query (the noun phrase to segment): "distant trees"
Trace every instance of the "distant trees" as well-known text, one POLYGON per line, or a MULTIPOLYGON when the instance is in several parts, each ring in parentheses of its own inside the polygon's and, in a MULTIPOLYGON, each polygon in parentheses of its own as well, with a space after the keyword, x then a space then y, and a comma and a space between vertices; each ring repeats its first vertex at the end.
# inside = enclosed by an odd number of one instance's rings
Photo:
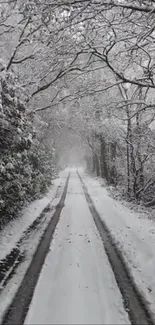
POLYGON ((81 59, 80 64, 83 68, 80 74, 72 77, 76 79, 76 85, 69 86, 70 96, 68 95, 69 100, 79 99, 79 107, 82 107, 87 113, 87 117, 79 108, 78 110, 82 116, 84 130, 81 134, 84 142, 88 142, 89 149, 92 151, 92 164, 90 164, 90 153, 88 153, 89 168, 106 179, 109 184, 119 184, 124 187, 129 197, 145 201, 146 205, 154 204, 154 145, 154 117, 155 97, 154 92, 155 86, 154 71, 155 67, 154 52, 154 42, 155 38, 154 25, 154 19, 155 5, 154 1, 140 1, 104 1, 82 1, 60 2, 59 6, 65 6, 69 9, 69 5, 73 6, 69 17, 70 23, 70 28, 76 31, 79 42, 77 48, 81 59), (101 70, 101 76, 97 75, 96 70, 101 70), (92 101, 98 95, 98 103, 92 101), (90 99, 84 105, 84 97, 90 99), (77 91, 77 85, 79 81, 79 86, 77 91), (88 104, 90 107, 83 107, 88 104))

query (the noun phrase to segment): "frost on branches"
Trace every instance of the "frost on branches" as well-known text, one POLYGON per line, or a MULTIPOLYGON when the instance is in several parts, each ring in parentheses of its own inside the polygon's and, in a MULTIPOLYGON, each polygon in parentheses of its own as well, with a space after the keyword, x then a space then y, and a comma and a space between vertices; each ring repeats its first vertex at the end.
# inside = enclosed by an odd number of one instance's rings
POLYGON ((48 186, 49 186, 54 175, 53 152, 48 153, 43 146, 39 144, 33 130, 32 121, 25 115, 25 105, 16 95, 16 89, 14 80, 14 76, 6 71, 4 63, 0 60, 0 227, 1 227, 14 217, 17 217, 22 206, 27 202, 37 197, 46 191, 48 186))

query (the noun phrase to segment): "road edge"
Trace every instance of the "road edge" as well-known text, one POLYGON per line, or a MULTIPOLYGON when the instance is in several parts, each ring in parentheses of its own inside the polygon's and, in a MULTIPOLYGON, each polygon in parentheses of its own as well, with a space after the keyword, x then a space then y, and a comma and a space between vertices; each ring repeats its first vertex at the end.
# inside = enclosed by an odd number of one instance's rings
POLYGON ((1 325, 15 325, 20 324, 20 325, 24 324, 24 321, 28 311, 33 295, 36 286, 39 278, 40 273, 50 246, 53 236, 55 229, 60 218, 60 215, 63 208, 67 193, 68 186, 69 182, 70 174, 69 172, 64 188, 63 193, 53 215, 52 216, 51 220, 45 230, 37 247, 31 262, 28 268, 20 286, 17 291, 11 303, 3 316, 1 325))

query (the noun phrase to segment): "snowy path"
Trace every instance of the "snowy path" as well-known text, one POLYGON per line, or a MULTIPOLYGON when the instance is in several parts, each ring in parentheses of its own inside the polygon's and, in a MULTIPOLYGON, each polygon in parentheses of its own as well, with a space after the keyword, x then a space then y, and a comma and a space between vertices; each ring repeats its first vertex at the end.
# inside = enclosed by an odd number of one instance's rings
POLYGON ((0 260, 2 260, 16 245, 16 244, 20 239, 23 234, 23 233, 39 216, 45 207, 51 202, 54 207, 57 203, 58 199, 56 197, 57 192, 59 188, 64 186, 68 173, 68 170, 59 173, 59 178, 53 180, 51 187, 46 195, 42 198, 34 201, 26 207, 23 209, 22 214, 20 217, 13 220, 0 232, 0 260))
POLYGON ((145 214, 136 213, 123 205, 118 201, 112 199, 105 187, 101 186, 100 179, 92 178, 81 171, 80 173, 85 184, 101 219, 105 222, 119 249, 121 250, 131 274, 146 300, 148 305, 154 314, 155 319, 155 220, 149 220, 147 215, 145 214))
POLYGON ((54 213, 62 195, 69 171, 67 170, 60 172, 59 177, 52 182, 53 183, 47 194, 42 198, 33 202, 25 208, 23 209, 21 217, 11 221, 0 233, 0 323, 2 322, 3 316, 10 305, 13 298, 20 287, 26 272, 32 260, 38 245, 54 213), (20 256, 24 257, 21 262, 20 256), (49 209, 45 209, 49 206, 49 209))
POLYGON ((64 209, 62 210, 61 217, 54 235, 49 252, 44 263, 25 322, 25 324, 130 324, 128 316, 124 309, 121 295, 116 283, 114 276, 93 219, 91 215, 79 180, 76 173, 71 173, 67 196, 64 209))
MULTIPOLYGON (((126 256, 130 255, 129 246, 133 252, 136 246, 139 251, 137 257, 141 256, 140 262, 141 270, 146 271, 144 267, 146 253, 149 247, 154 260, 155 255, 151 249, 151 242, 153 250, 154 243, 151 237, 147 235, 147 231, 141 228, 141 223, 136 214, 130 215, 128 209, 121 210, 121 206, 109 197, 106 189, 100 186, 99 181, 85 175, 81 169, 79 176, 73 168, 69 179, 68 175, 71 170, 67 169, 63 172, 65 184, 61 198, 57 202, 54 213, 47 212, 49 222, 31 260, 25 276, 21 277, 21 284, 8 308, 3 313, 2 325, 24 324, 121 324, 137 324, 154 325, 153 304, 148 305, 144 288, 148 285, 141 279, 146 280, 149 272, 142 272, 141 277, 136 275, 132 278, 133 273, 132 263, 138 263, 134 252, 130 265, 126 256), (126 236, 126 231, 131 232, 133 242, 130 241, 130 235, 126 236), (139 239, 142 233, 145 239, 145 243, 139 239), (118 240, 122 241, 124 247, 119 245, 118 240), (126 241, 122 235, 125 234, 126 241), (142 280, 144 285, 140 284, 142 280)), ((149 282, 151 290, 148 291, 154 302, 152 280, 154 276, 153 268, 149 268, 151 276, 149 282)), ((148 222, 148 229, 152 231, 152 224, 148 222)), ((14 279, 12 278, 10 285, 12 287, 14 279)), ((24 264, 20 265, 20 272, 24 264)), ((2 310, 5 304, 1 303, 2 310)), ((2 298, 5 294, 5 289, 2 298)))

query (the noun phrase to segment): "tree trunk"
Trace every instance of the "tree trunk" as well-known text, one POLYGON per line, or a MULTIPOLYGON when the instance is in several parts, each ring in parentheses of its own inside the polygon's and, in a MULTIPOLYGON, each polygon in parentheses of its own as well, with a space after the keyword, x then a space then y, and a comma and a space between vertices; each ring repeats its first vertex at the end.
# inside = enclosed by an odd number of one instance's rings
POLYGON ((101 161, 100 160, 101 168, 101 177, 106 179, 107 182, 109 182, 109 172, 107 164, 107 149, 106 144, 101 134, 100 138, 101 148, 101 159, 100 157, 101 161))
POLYGON ((110 144, 110 163, 111 167, 110 168, 109 183, 116 186, 117 181, 116 179, 117 175, 116 166, 116 142, 114 142, 110 144))
POLYGON ((96 171, 96 158, 94 153, 93 155, 93 160, 92 169, 92 173, 95 173, 96 171))
MULTIPOLYGON (((132 130, 130 114, 129 110, 129 106, 127 104, 126 109, 126 111, 128 120, 127 125, 127 184, 128 182, 127 188, 128 194, 130 197, 131 191, 131 174, 132 172, 133 177, 135 177, 136 170, 135 163, 133 144, 132 135, 132 130), (131 171, 131 173, 129 172, 131 171)), ((133 190, 134 192, 134 188, 133 186, 133 190)))
POLYGON ((97 155, 96 156, 96 175, 99 176, 100 176, 100 170, 99 159, 97 155))
POLYGON ((138 192, 140 188, 144 187, 144 169, 142 160, 141 149, 141 141, 140 132, 141 134, 140 125, 140 120, 139 113, 137 113, 136 118, 136 122, 139 135, 138 133, 137 153, 137 158, 139 166, 139 169, 137 173, 136 186, 135 190, 136 196, 137 200, 138 198, 138 192))

